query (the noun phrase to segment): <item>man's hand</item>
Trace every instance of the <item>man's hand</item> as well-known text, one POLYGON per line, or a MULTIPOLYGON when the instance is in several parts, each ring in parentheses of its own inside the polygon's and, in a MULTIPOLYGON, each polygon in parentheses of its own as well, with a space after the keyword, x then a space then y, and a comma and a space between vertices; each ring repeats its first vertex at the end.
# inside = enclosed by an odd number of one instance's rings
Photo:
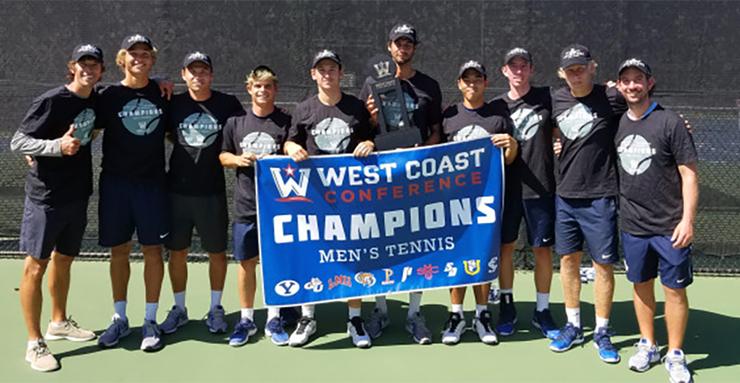
POLYGON ((305 160, 309 158, 307 151, 303 147, 298 144, 291 141, 287 141, 284 146, 285 153, 292 158, 295 162, 299 162, 305 160))
POLYGON ((684 248, 691 244, 693 240, 694 233, 693 228, 693 223, 686 220, 681 220, 674 230, 671 239, 673 248, 679 249, 684 248))
POLYGON ((562 146, 561 142, 559 138, 556 138, 553 142, 553 151, 555 155, 555 156, 559 156, 562 150, 562 146))
POLYGON ((161 93, 161 96, 169 101, 174 91, 174 84, 171 80, 163 78, 161 78, 156 80, 157 83, 161 93))
POLYGON ((74 137, 75 128, 74 124, 71 124, 69 129, 61 138, 60 145, 61 151, 63 155, 71 156, 77 153, 79 149, 80 145, 80 140, 74 137))
POLYGON ((369 95, 366 102, 366 108, 369 112, 371 121, 373 125, 377 125, 378 111, 377 105, 376 107, 373 97, 371 96, 373 95, 369 95))
POLYGON ((246 167, 253 166, 255 162, 258 158, 254 153, 249 152, 245 152, 240 155, 241 156, 236 156, 234 160, 237 167, 246 167))
POLYGON ((353 152, 354 157, 366 157, 373 152, 375 146, 373 142, 369 140, 367 140, 359 143, 353 152))
POLYGON ((505 149, 517 147, 518 144, 514 138, 508 134, 503 134, 494 134, 491 136, 491 140, 494 145, 500 148, 504 148, 505 149))
POLYGON ((29 155, 24 155, 24 158, 29 167, 33 167, 35 164, 36 163, 34 157, 33 157, 29 155))

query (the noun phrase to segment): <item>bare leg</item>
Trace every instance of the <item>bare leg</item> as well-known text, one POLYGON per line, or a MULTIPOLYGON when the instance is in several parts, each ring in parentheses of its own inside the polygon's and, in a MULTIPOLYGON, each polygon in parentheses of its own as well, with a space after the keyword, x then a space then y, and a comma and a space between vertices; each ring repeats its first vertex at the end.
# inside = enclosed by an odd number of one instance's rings
POLYGON ((534 247, 533 251, 535 258, 535 264, 534 277, 536 292, 543 293, 550 293, 552 277, 553 275, 553 264, 552 251, 551 247, 534 247))
POLYGON ((162 249, 161 245, 142 245, 142 250, 144 257, 144 277, 146 301, 148 303, 158 303, 161 291, 162 282, 164 277, 164 263, 162 257, 162 249))
POLYGON ((130 271, 129 256, 132 245, 130 241, 123 244, 115 246, 111 248, 110 273, 113 297, 113 301, 127 301, 127 288, 130 276, 130 271))
POLYGON ((168 264, 168 271, 173 293, 179 293, 185 291, 186 289, 188 275, 187 260, 189 249, 187 248, 180 250, 169 250, 170 254, 168 264))
POLYGON ((54 322, 61 322, 67 319, 66 307, 70 285, 71 267, 74 257, 68 256, 53 250, 51 257, 48 282, 52 303, 52 313, 51 320, 54 322))
POLYGON ((654 333, 654 320, 656 308, 656 304, 654 292, 654 279, 633 285, 633 302, 636 316, 640 330, 641 337, 645 339, 652 344, 656 344, 654 333))
POLYGON ((240 266, 238 270, 238 286, 237 286, 239 295, 241 308, 254 308, 254 303, 256 288, 256 279, 255 270, 258 258, 256 257, 251 259, 242 261, 240 262, 240 266))
POLYGON ((668 343, 669 349, 682 349, 686 329, 688 321, 689 309, 689 303, 685 288, 677 289, 668 288, 664 286, 665 302, 665 318, 668 334, 668 343))
POLYGON ((466 289, 466 287, 457 287, 455 288, 451 288, 450 291, 450 296, 451 304, 458 304, 463 305, 466 289))
POLYGON ((615 283, 613 271, 613 265, 609 264, 601 264, 594 262, 592 262, 596 272, 594 291, 595 301, 595 312, 597 317, 609 319, 612 307, 615 283))
POLYGON ((42 301, 41 283, 48 264, 49 259, 40 260, 30 256, 25 257, 23 273, 20 286, 20 298, 24 319, 28 333, 28 340, 34 340, 42 338, 40 326, 40 320, 42 301))
POLYGON ((514 272, 513 255, 515 248, 515 242, 501 244, 501 252, 499 262, 499 287, 502 289, 513 289, 514 272))
POLYGON ((562 256, 560 261, 561 267, 561 281, 562 283, 565 308, 580 308, 580 294, 581 290, 580 271, 580 262, 582 254, 581 250, 573 253, 562 256))
POLYGON ((218 253, 209 253, 209 274, 211 290, 218 291, 223 291, 227 272, 227 258, 225 252, 220 252, 218 253))

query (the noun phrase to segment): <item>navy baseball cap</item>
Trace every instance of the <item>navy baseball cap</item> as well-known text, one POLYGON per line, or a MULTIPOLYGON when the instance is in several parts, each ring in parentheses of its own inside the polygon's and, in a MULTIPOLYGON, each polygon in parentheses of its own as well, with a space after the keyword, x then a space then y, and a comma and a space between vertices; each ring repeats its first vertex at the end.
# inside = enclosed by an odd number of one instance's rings
POLYGON ((406 23, 398 23, 392 27, 389 33, 389 41, 395 41, 400 38, 406 38, 412 41, 413 45, 418 43, 416 30, 413 25, 406 23))
POLYGON ((572 44, 563 49, 560 56, 560 68, 566 68, 572 65, 585 65, 589 63, 592 59, 590 52, 587 47, 579 44, 572 44))
POLYGON ((465 71, 471 69, 476 71, 482 75, 485 79, 487 77, 486 70, 484 66, 477 61, 473 60, 469 60, 462 65, 461 66, 458 73, 458 79, 463 77, 465 71))
POLYGON ((525 60, 531 64, 533 61, 531 54, 525 49, 520 47, 515 47, 506 53, 504 57, 504 65, 508 64, 512 59, 519 57, 525 60))
POLYGON ((98 61, 103 62, 103 54, 102 50, 98 47, 92 44, 80 44, 75 47, 70 58, 74 61, 79 61, 85 57, 90 57, 98 61))
POLYGON ((337 53, 333 51, 328 49, 324 49, 317 53, 314 57, 312 61, 312 68, 315 68, 320 61, 326 59, 333 61, 341 68, 342 64, 341 60, 337 53))
POLYGON ((122 41, 121 48, 127 50, 133 46, 138 43, 142 43, 148 45, 152 49, 154 49, 154 45, 149 37, 139 34, 135 34, 127 37, 122 41))
POLYGON ((640 59, 636 58, 630 58, 621 64, 618 71, 619 76, 625 70, 629 68, 634 68, 639 70, 645 74, 646 76, 651 77, 652 73, 650 66, 644 61, 640 59))
POLYGON ((212 69, 213 69, 211 58, 206 54, 202 52, 198 51, 194 51, 187 54, 183 60, 182 68, 186 68, 191 64, 197 62, 201 62, 205 64, 212 69))

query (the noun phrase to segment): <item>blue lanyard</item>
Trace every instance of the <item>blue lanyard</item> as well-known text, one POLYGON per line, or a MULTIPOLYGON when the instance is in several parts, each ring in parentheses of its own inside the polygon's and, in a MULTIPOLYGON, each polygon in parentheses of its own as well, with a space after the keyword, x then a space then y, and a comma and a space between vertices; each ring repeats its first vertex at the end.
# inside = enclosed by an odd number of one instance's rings
POLYGON ((646 118, 649 114, 655 110, 658 104, 656 103, 658 102, 653 101, 649 108, 646 111, 639 119, 641 120, 646 118))

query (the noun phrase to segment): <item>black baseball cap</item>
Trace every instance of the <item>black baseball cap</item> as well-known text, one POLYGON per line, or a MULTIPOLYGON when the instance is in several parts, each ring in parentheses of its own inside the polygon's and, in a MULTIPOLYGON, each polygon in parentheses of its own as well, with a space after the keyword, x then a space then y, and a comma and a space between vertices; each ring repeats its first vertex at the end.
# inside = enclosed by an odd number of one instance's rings
POLYGON ((70 58, 74 61, 79 61, 85 57, 90 57, 98 61, 103 62, 103 54, 102 50, 98 47, 92 44, 80 44, 75 47, 70 58))
POLYGON ((487 78, 486 70, 484 66, 477 61, 473 60, 470 60, 461 65, 458 74, 458 79, 463 77, 465 71, 471 69, 476 71, 481 74, 485 78, 487 78))
POLYGON ((652 73, 650 66, 644 61, 638 58, 631 58, 624 61, 620 66, 618 72, 619 76, 625 70, 629 68, 635 68, 643 72, 646 76, 651 77, 652 73))
POLYGON ((129 50, 133 46, 138 43, 142 43, 148 45, 152 49, 154 49, 154 45, 149 37, 139 34, 135 34, 126 37, 122 42, 121 49, 129 50))
POLYGON ((392 27, 389 33, 389 41, 395 41, 400 38, 406 38, 412 41, 413 45, 418 43, 416 30, 412 24, 406 23, 398 23, 392 27))
POLYGON ((198 51, 194 51, 187 54, 183 60, 183 64, 182 67, 185 68, 191 64, 197 62, 201 62, 205 64, 213 70, 212 62, 210 56, 202 52, 198 51))
POLYGON ((560 58, 560 68, 566 68, 572 65, 585 65, 589 63, 592 59, 590 52, 587 47, 579 44, 573 44, 564 48, 561 53, 560 58))
POLYGON ((507 52, 504 57, 504 65, 508 64, 512 59, 519 57, 525 60, 530 64, 533 62, 531 54, 525 49, 520 47, 515 47, 507 52))
POLYGON ((328 59, 335 62, 341 69, 342 65, 341 60, 337 53, 331 50, 327 49, 323 49, 315 55, 312 61, 312 68, 315 68, 321 60, 328 59))

